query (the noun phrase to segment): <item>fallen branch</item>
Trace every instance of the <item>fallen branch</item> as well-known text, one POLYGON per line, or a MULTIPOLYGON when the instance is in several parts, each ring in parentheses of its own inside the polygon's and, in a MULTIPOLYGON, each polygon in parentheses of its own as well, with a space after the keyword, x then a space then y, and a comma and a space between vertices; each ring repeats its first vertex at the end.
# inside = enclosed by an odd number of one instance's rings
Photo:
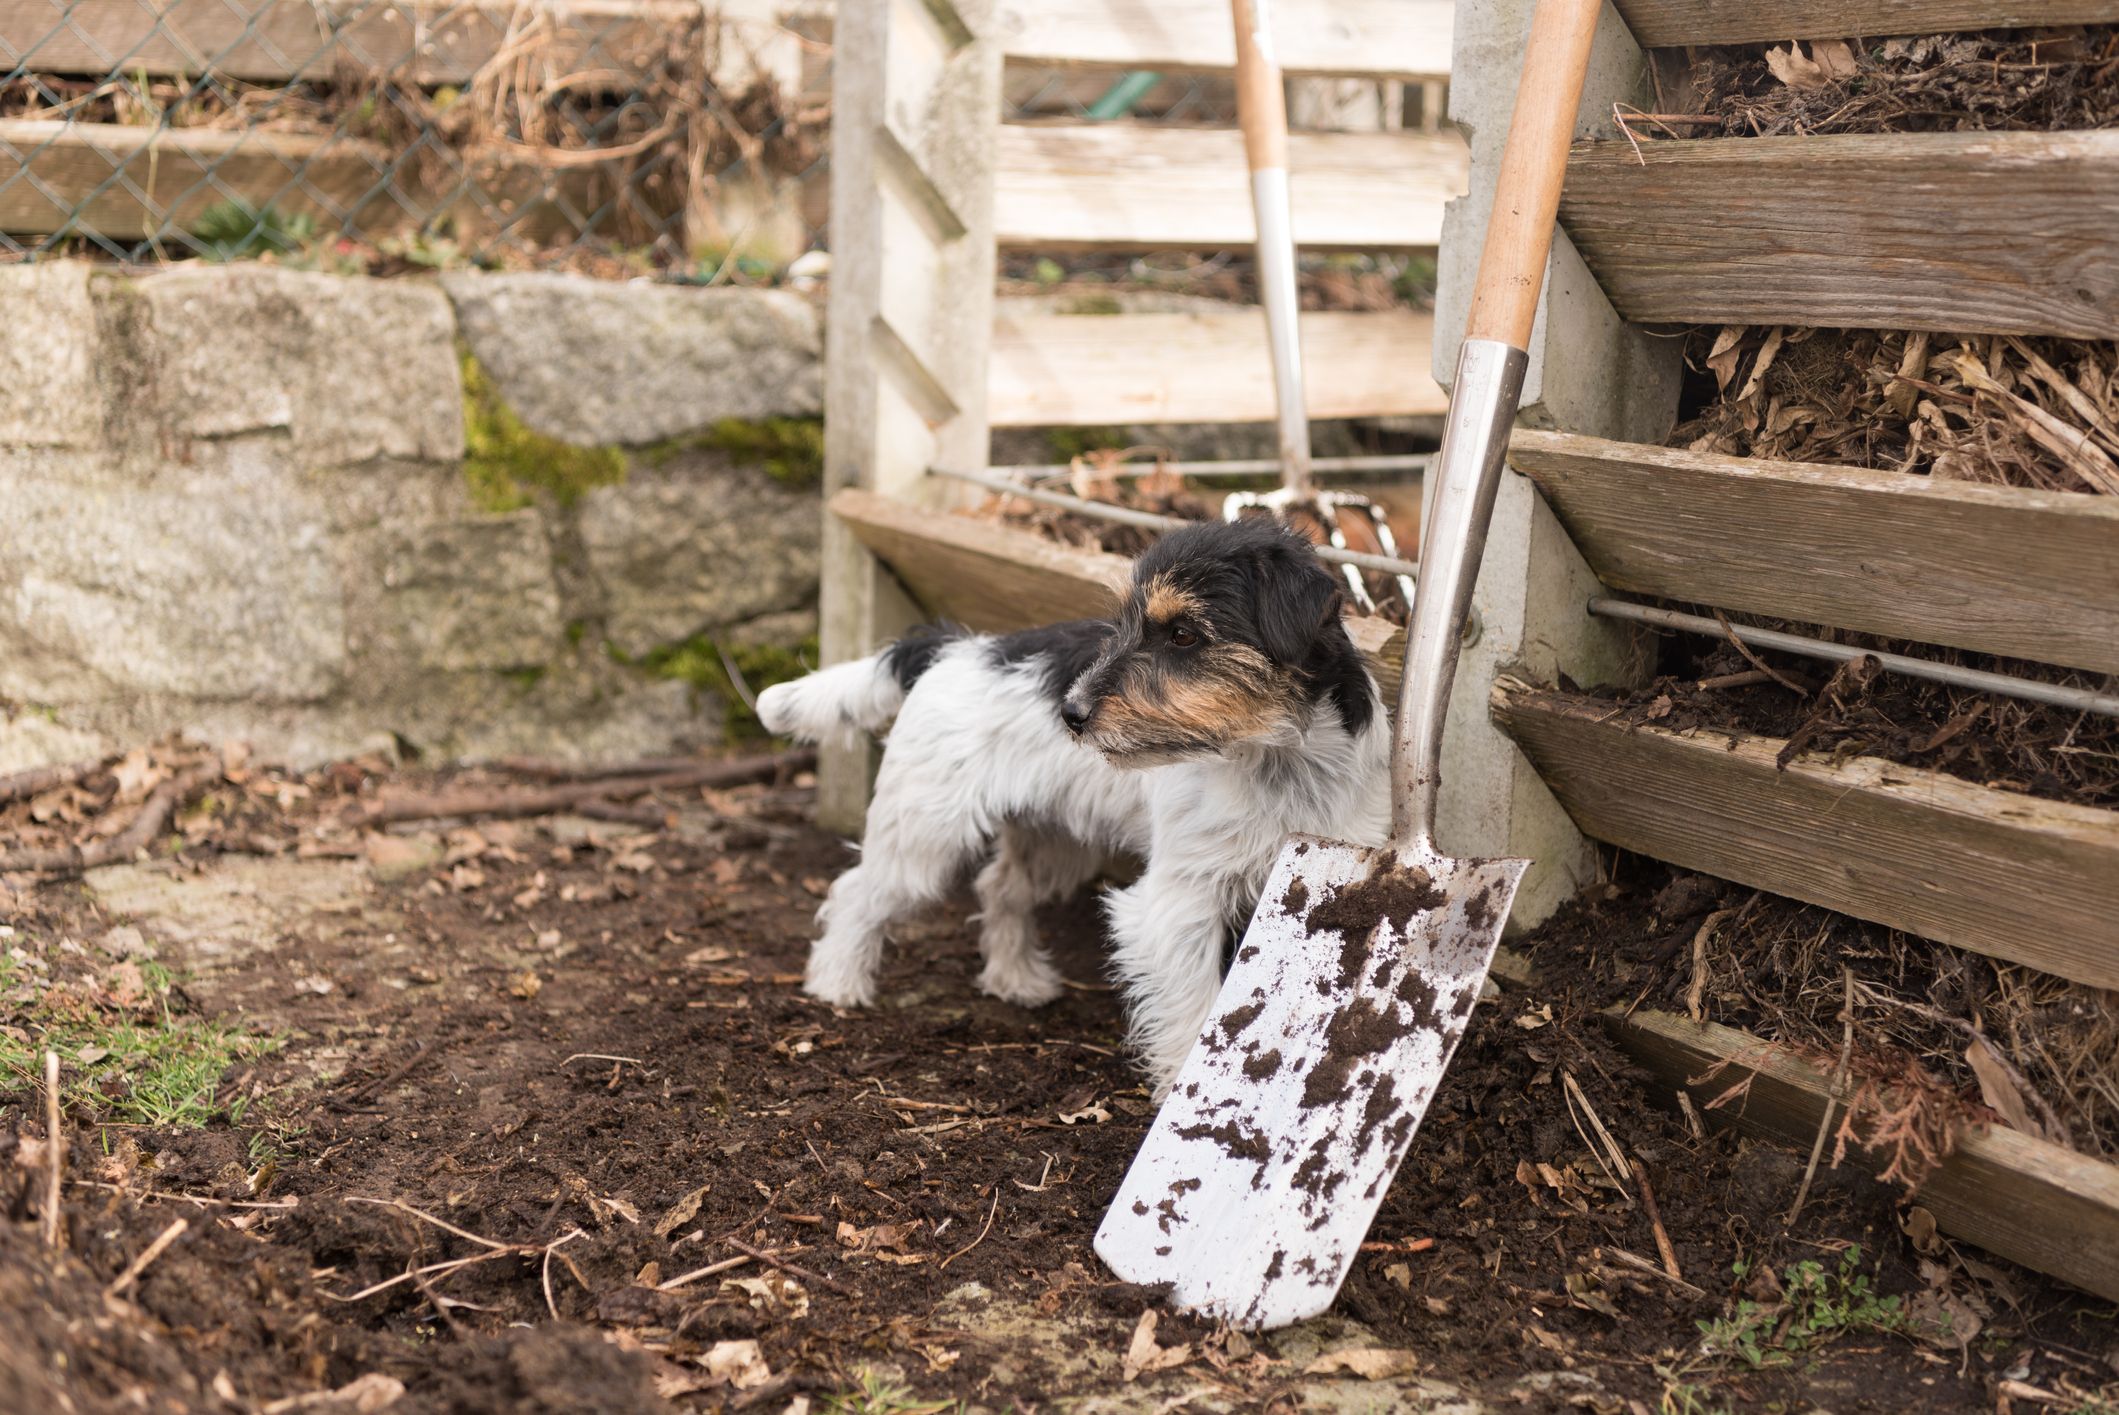
POLYGON ((104 759, 98 759, 30 769, 0 776, 0 803, 38 795, 57 788, 74 784, 101 769, 104 759))
POLYGON ((658 776, 691 770, 705 764, 695 757, 659 757, 600 763, 575 763, 519 756, 501 758, 491 764, 494 769, 525 777, 554 782, 608 781, 632 777, 658 776))
POLYGON ((534 790, 480 789, 386 796, 355 806, 345 816, 347 824, 372 827, 409 821, 445 818, 517 818, 568 812, 591 802, 631 799, 657 790, 726 787, 760 781, 812 767, 817 757, 812 749, 799 749, 714 763, 693 763, 682 770, 616 780, 603 779, 534 790))
POLYGON ((1640 1191, 1643 1209, 1651 1224, 1654 1238, 1667 1275, 1674 1281, 1683 1282, 1682 1274, 1674 1246, 1661 1217, 1645 1164, 1636 1154, 1630 1157, 1632 1171, 1640 1191))
POLYGON ((198 791, 221 778, 224 768, 218 759, 189 769, 163 782, 150 794, 137 816, 117 835, 84 845, 22 850, 0 854, 0 873, 21 872, 72 874, 131 859, 158 837, 176 810, 198 791))
POLYGON ((756 1249, 733 1238, 723 1238, 722 1242, 753 1259, 794 1276, 814 1283, 845 1296, 857 1296, 854 1290, 832 1278, 786 1261, 768 1250, 756 1249))

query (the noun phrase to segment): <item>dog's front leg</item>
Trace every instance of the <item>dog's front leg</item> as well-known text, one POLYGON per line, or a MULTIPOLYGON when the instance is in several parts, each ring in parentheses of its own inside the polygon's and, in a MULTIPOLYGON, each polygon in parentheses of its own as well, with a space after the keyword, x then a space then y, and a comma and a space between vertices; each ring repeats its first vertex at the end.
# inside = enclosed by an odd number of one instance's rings
POLYGON ((1106 895, 1106 907, 1114 941, 1114 964, 1127 996, 1131 1017, 1131 1036, 1160 1099, 1178 1073, 1214 1005, 1219 990, 1224 928, 1223 890, 1215 878, 1151 867, 1135 884, 1106 895))

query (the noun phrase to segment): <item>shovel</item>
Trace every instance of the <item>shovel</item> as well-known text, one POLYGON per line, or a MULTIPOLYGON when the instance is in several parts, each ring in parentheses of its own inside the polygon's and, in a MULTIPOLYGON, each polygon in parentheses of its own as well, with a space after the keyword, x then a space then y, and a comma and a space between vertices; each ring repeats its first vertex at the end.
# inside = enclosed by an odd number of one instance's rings
MULTIPOLYGON (((1257 237, 1255 251, 1267 324, 1277 411, 1282 488, 1270 493, 1234 492, 1224 499, 1224 520, 1234 520, 1255 507, 1285 522, 1291 509, 1313 513, 1331 545, 1343 550, 1350 548, 1339 519, 1349 513, 1366 521, 1381 553, 1395 558, 1400 554, 1386 517, 1367 496, 1320 489, 1314 484, 1299 333, 1299 309, 1287 163, 1288 127, 1282 72, 1273 56, 1269 0, 1230 0, 1235 42, 1235 92, 1250 176, 1257 237)), ((1360 568, 1346 564, 1343 569, 1354 603, 1366 613, 1377 609, 1360 568)), ((1413 587, 1410 577, 1399 576, 1400 589, 1410 604, 1413 587)))
POLYGON ((1247 1327, 1280 1326, 1325 1311, 1337 1293, 1463 1032, 1528 861, 1452 859, 1433 843, 1440 750, 1457 655, 1520 391, 1573 122, 1601 0, 1540 0, 1533 23, 1456 377, 1408 637, 1391 768, 1392 835, 1378 849, 1297 835, 1284 842, 1206 1028, 1191 1052, 1095 1237, 1098 1254, 1121 1279, 1169 1286, 1172 1303, 1247 1327))

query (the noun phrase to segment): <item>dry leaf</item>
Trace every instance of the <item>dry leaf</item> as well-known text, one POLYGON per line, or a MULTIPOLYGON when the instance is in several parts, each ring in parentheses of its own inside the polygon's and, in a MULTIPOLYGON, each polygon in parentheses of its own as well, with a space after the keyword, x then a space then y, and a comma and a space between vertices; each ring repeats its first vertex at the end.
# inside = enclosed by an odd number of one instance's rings
POLYGON ((375 1415, 390 1408, 404 1395, 406 1388, 399 1379, 377 1372, 370 1372, 335 1390, 315 1392, 274 1400, 259 1407, 260 1415, 291 1415, 295 1412, 313 1412, 317 1415, 375 1415))
POLYGON ((114 1005, 127 1010, 139 1007, 151 1000, 151 994, 138 964, 128 960, 117 964, 105 974, 104 985, 114 1005))
POLYGON ((508 990, 511 995, 524 1000, 533 1000, 540 994, 542 986, 542 980, 534 970, 525 970, 510 981, 508 990))
POLYGON ((653 1227, 657 1236, 665 1237, 696 1217, 712 1185, 703 1185, 681 1197, 653 1227))
POLYGON ((717 945, 709 945, 689 952, 682 961, 686 967, 699 967, 715 963, 723 962, 740 955, 725 947, 717 945))
POLYGON ((1533 1011, 1526 1011, 1513 1019, 1513 1025, 1524 1030, 1536 1030, 1551 1024, 1555 1018, 1549 1004, 1545 1004, 1533 1011))
POLYGON ((2011 1070, 1991 1048, 1984 1038, 1975 1037, 1966 1048, 1966 1059, 1977 1080, 1984 1103, 1999 1114, 2008 1127, 2029 1136, 2058 1142, 2065 1138, 2051 1134, 2049 1128, 2034 1112, 2011 1070))
POLYGON ((1122 1362, 1121 1374, 1124 1381, 1132 1382, 1142 1374, 1177 1367, 1192 1359, 1193 1352, 1189 1343, 1167 1348, 1159 1346, 1153 1338, 1159 1315, 1153 1308, 1143 1312, 1135 1328, 1122 1362))
POLYGON ((1374 1348, 1357 1348, 1327 1353, 1312 1361, 1303 1372, 1310 1375, 1330 1375, 1342 1372, 1371 1380, 1387 1379, 1413 1373, 1418 1367, 1418 1360, 1411 1351, 1400 1349, 1374 1348))
POLYGON ((712 1383, 728 1385, 737 1390, 751 1389, 764 1384, 772 1378, 771 1370, 763 1358, 758 1342, 752 1339, 718 1341, 697 1359, 712 1383))
POLYGON ((1850 47, 1842 41, 1812 42, 1809 55, 1805 55, 1799 42, 1791 43, 1787 48, 1776 47, 1767 51, 1766 60, 1769 71, 1790 88, 1802 91, 1813 90, 1852 76, 1857 72, 1856 59, 1850 47))
POLYGON ((723 1279, 720 1290, 738 1292, 744 1295, 751 1309, 787 1319, 804 1317, 810 1310, 810 1298, 805 1288, 795 1279, 779 1273, 771 1273, 764 1276, 723 1279))

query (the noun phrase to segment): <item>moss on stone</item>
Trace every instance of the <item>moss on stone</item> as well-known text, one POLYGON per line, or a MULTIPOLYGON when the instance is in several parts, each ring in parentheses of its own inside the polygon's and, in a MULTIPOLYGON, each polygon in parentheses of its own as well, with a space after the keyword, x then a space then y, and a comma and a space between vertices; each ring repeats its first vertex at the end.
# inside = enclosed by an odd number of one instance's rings
POLYGON ((571 506, 591 488, 623 482, 627 471, 623 453, 612 447, 581 447, 530 430, 507 404, 474 356, 466 350, 460 353, 466 446, 463 471, 473 501, 481 510, 499 514, 535 504, 541 492, 563 506, 571 506))
MULTIPOLYGON (((699 634, 679 643, 662 646, 633 661, 614 645, 606 645, 612 658, 661 678, 686 682, 696 691, 711 692, 727 705, 726 732, 732 742, 759 740, 768 735, 730 678, 715 638, 699 634)), ((727 655, 753 696, 770 686, 802 676, 818 658, 818 638, 811 634, 795 645, 743 645, 726 647, 727 655)))
POLYGON ((1111 316, 1123 313, 1123 307, 1117 296, 1100 294, 1078 296, 1066 301, 1062 308, 1064 314, 1080 316, 1111 316))
POLYGON ((683 452, 704 449, 720 452, 743 464, 758 466, 774 480, 793 490, 810 490, 822 484, 824 440, 822 421, 814 418, 770 417, 762 420, 722 419, 707 430, 645 448, 640 455, 652 466, 660 467, 683 452))

